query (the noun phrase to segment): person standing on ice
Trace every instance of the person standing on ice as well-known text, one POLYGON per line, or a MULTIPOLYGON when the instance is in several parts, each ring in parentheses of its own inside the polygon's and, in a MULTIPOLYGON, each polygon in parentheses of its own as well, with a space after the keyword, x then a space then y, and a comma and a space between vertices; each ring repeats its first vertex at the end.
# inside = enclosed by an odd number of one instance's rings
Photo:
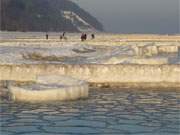
POLYGON ((48 40, 49 36, 47 32, 46 35, 46 40, 48 40))
POLYGON ((95 34, 91 34, 91 39, 95 39, 95 34))
POLYGON ((85 40, 87 40, 87 36, 86 32, 84 36, 85 40))
POLYGON ((62 36, 65 37, 66 31, 65 33, 64 31, 62 36))
POLYGON ((83 41, 87 40, 87 34, 86 33, 82 33, 81 37, 81 41, 83 41))
POLYGON ((61 34, 60 37, 61 41, 63 39, 67 40, 67 37, 65 36, 66 32, 63 32, 62 36, 61 34))

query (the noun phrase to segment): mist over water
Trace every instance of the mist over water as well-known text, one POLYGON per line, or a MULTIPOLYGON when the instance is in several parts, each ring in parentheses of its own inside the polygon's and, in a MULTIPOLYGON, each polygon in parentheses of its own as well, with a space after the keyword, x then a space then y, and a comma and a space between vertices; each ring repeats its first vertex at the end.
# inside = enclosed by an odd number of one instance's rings
POLYGON ((93 15, 98 18, 99 21, 103 23, 104 27, 107 32, 120 33, 142 33, 163 34, 172 34, 179 33, 180 26, 179 19, 180 15, 179 6, 179 0, 76 0, 72 0, 78 3, 81 7, 88 11, 93 15))

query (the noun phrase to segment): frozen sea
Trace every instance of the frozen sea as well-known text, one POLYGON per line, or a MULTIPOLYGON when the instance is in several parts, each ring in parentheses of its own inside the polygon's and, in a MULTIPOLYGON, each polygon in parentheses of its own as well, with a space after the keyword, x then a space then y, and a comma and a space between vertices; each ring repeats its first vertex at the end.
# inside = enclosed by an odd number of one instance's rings
POLYGON ((68 40, 60 40, 59 37, 62 33, 49 33, 49 40, 45 40, 45 33, 39 32, 24 32, 26 33, 18 32, 0 32, 0 64, 36 64, 41 63, 64 64, 179 64, 180 54, 178 58, 178 53, 177 47, 180 46, 180 35, 170 35, 172 36, 164 35, 123 35, 113 34, 97 33, 95 39, 91 41, 90 32, 86 42, 80 42, 80 33, 67 33, 68 40), (137 48, 142 46, 144 46, 144 55, 139 57, 138 54, 140 50, 137 48), (161 54, 163 50, 167 54, 161 54), (39 57, 39 58, 32 57, 35 55, 39 57), (155 52, 159 50, 161 52, 155 52), (156 47, 156 50, 153 49, 156 47))
MULTIPOLYGON (((143 91, 131 89, 126 90, 115 88, 117 89, 99 89, 91 88, 89 98, 85 100, 66 102, 59 102, 44 104, 32 104, 12 101, 7 98, 0 98, 0 135, 180 135, 180 92, 172 89, 163 91, 163 90, 152 89, 143 91)), ((79 40, 80 34, 68 34, 72 36, 72 41, 67 43, 67 41, 59 42, 58 35, 57 33, 50 33, 53 39, 49 41, 44 41, 44 33, 12 33, 5 32, 1 33, 0 52, 0 64, 27 64, 48 63, 59 64, 63 63, 67 64, 72 63, 84 64, 88 63, 113 64, 125 64, 134 62, 135 55, 131 47, 134 43, 124 46, 118 46, 119 41, 123 41, 127 40, 126 35, 119 38, 115 35, 102 34, 94 41, 88 41, 82 44, 79 40), (17 40, 17 42, 11 42, 10 39, 17 40), (117 45, 111 47, 111 43, 117 45)), ((168 55, 156 57, 156 60, 165 61, 168 55)), ((167 64, 171 58, 177 57, 173 55, 168 56, 167 64)), ((168 44, 179 44, 179 42, 168 42, 168 44)), ((152 42, 148 42, 147 45, 152 44, 152 42)))

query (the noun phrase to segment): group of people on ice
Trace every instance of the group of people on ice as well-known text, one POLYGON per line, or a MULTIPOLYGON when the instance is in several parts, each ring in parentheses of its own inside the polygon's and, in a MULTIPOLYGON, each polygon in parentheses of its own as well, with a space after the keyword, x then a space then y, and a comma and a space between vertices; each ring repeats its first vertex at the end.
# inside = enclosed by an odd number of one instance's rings
MULTIPOLYGON (((85 33, 82 33, 80 39, 81 37, 81 41, 86 41, 88 37, 89 36, 85 33)), ((67 40, 66 33, 67 32, 63 32, 61 36, 60 34, 60 40, 64 39, 67 40)), ((95 39, 95 34, 91 34, 91 39, 95 39)), ((46 34, 46 38, 48 41, 49 37, 48 33, 46 33, 46 34)))
MULTIPOLYGON (((81 41, 86 41, 87 39, 87 34, 86 33, 82 33, 81 37, 81 41)), ((95 39, 95 35, 93 34, 91 34, 91 39, 95 39)))

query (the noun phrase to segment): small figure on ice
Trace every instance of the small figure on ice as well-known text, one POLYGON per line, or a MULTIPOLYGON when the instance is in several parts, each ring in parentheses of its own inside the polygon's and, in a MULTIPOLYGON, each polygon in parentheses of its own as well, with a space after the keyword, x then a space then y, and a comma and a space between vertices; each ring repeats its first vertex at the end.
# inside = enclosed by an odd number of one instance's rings
POLYGON ((47 32, 46 34, 46 40, 50 39, 49 38, 49 36, 47 32))
POLYGON ((87 40, 87 34, 86 33, 82 33, 81 37, 81 41, 83 41, 87 40))
POLYGON ((66 32, 63 32, 62 36, 61 34, 60 37, 61 41, 63 39, 67 40, 67 37, 65 36, 66 34, 66 32))
POLYGON ((91 39, 95 39, 95 34, 91 34, 91 39))

